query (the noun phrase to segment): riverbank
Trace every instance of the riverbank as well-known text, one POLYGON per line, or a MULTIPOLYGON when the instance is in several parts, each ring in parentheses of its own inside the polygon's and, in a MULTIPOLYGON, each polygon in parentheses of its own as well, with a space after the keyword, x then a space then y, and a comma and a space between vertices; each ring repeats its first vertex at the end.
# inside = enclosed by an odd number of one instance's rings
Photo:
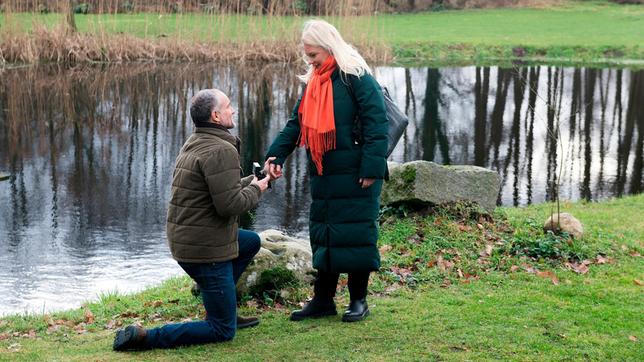
MULTIPOLYGON (((341 17, 329 18, 351 42, 355 44, 371 62, 383 64, 474 64, 481 65, 517 62, 542 63, 617 65, 641 67, 644 63, 644 5, 619 5, 603 1, 584 2, 570 1, 561 6, 546 8, 515 8, 441 11, 411 14, 341 17)), ((75 16, 79 33, 71 33, 64 26, 63 16, 58 14, 9 13, 1 19, 0 62, 6 64, 48 62, 69 63, 144 61, 236 61, 266 61, 297 62, 300 58, 297 35, 304 17, 268 16, 185 14, 155 14, 151 13, 100 15, 92 14, 75 16)))
MULTIPOLYGON (((574 359, 601 360, 637 360, 642 353, 644 336, 642 255, 644 251, 644 222, 640 216, 644 194, 596 203, 564 203, 562 210, 573 214, 584 223, 586 234, 581 241, 542 235, 541 226, 553 206, 545 204, 521 208, 498 208, 492 218, 480 217, 465 208, 443 209, 421 214, 396 209, 385 215, 379 244, 383 260, 382 270, 372 277, 369 300, 372 314, 365 322, 344 325, 338 317, 295 323, 287 321, 288 314, 310 290, 305 288, 288 299, 243 299, 242 314, 261 314, 262 323, 256 328, 240 331, 234 341, 222 344, 135 353, 113 353, 111 347, 114 329, 137 321, 147 326, 204 317, 199 301, 190 294, 191 283, 185 278, 173 278, 159 286, 134 295, 105 295, 97 302, 87 303, 80 309, 43 316, 13 316, 0 319, 0 360, 166 360, 170 359, 263 360, 307 359, 328 360, 551 360, 574 359)), ((347 302, 347 291, 344 285, 337 300, 340 306, 347 302)))

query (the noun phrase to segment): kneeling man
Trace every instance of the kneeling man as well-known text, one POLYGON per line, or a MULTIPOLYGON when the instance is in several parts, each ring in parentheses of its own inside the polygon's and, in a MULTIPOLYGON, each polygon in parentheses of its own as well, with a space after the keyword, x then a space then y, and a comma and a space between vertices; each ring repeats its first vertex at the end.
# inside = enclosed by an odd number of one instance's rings
POLYGON ((218 89, 206 89, 199 92, 191 99, 190 114, 195 126, 194 132, 184 144, 176 160, 167 220, 167 234, 169 246, 173 257, 185 271, 200 287, 206 314, 205 320, 166 325, 148 330, 132 325, 116 332, 113 349, 119 351, 136 349, 169 348, 177 346, 226 341, 233 338, 238 327, 257 324, 258 320, 254 318, 238 318, 236 314, 236 282, 260 248, 260 237, 254 232, 238 229, 238 216, 256 206, 262 194, 268 187, 269 177, 259 180, 253 175, 241 179, 240 155, 240 140, 228 131, 235 126, 233 119, 234 110, 228 97, 218 89))

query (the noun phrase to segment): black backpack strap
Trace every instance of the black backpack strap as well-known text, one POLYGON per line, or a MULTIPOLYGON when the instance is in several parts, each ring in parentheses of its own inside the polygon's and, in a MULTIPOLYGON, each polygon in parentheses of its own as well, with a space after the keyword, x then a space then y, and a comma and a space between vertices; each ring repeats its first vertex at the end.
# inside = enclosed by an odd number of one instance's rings
POLYGON ((340 80, 346 87, 354 105, 358 111, 354 120, 354 124, 352 130, 353 139, 357 144, 362 145, 363 143, 363 137, 362 126, 361 121, 359 117, 360 110, 360 106, 355 95, 353 88, 353 81, 352 76, 343 72, 340 72, 340 80))

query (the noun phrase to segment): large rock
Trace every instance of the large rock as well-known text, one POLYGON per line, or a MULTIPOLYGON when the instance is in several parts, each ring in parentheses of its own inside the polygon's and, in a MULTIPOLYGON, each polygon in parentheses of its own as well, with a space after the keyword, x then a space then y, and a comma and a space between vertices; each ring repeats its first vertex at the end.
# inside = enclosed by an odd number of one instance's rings
POLYGON ((255 285, 264 270, 282 267, 292 271, 296 278, 303 283, 309 283, 313 280, 312 253, 309 240, 292 238, 279 231, 270 229, 264 231, 259 234, 261 239, 261 249, 246 270, 241 276, 237 285, 238 292, 243 293, 248 292, 251 287, 255 285))
POLYGON ((548 218, 544 224, 544 232, 549 230, 555 233, 565 232, 573 236, 576 240, 582 238, 583 234, 583 226, 580 221, 570 214, 568 213, 557 213, 552 215, 548 218))
POLYGON ((489 212, 494 210, 501 184, 501 177, 495 172, 481 167, 461 165, 457 166, 442 166, 432 162, 424 161, 414 161, 402 164, 389 162, 390 180, 384 184, 381 196, 381 203, 386 205, 404 202, 419 202, 437 204, 465 201, 475 202, 489 212))

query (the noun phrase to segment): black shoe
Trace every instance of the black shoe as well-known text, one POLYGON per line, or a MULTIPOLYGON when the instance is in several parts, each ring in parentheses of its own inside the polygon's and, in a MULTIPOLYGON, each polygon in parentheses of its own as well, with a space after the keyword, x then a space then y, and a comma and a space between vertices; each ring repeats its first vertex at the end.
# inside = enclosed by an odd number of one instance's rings
POLYGON ((117 330, 115 336, 113 344, 113 351, 139 350, 146 349, 146 345, 145 340, 147 334, 146 330, 140 327, 134 325, 130 325, 123 329, 117 330))
POLYGON ((321 301, 314 297, 311 301, 304 306, 303 309, 299 310, 293 311, 290 317, 290 320, 295 321, 300 321, 309 318, 316 318, 328 316, 337 315, 336 304, 331 300, 325 301, 321 301))
POLYGON ((199 297, 201 294, 200 286, 196 283, 193 283, 192 287, 191 288, 191 294, 195 297, 199 297))
POLYGON ((260 322, 258 318, 256 317, 245 317, 237 316, 237 330, 241 329, 257 326, 260 322))
POLYGON ((342 318, 342 322, 355 322, 363 320, 367 316, 368 316, 370 312, 365 298, 357 300, 352 300, 349 305, 342 318))

